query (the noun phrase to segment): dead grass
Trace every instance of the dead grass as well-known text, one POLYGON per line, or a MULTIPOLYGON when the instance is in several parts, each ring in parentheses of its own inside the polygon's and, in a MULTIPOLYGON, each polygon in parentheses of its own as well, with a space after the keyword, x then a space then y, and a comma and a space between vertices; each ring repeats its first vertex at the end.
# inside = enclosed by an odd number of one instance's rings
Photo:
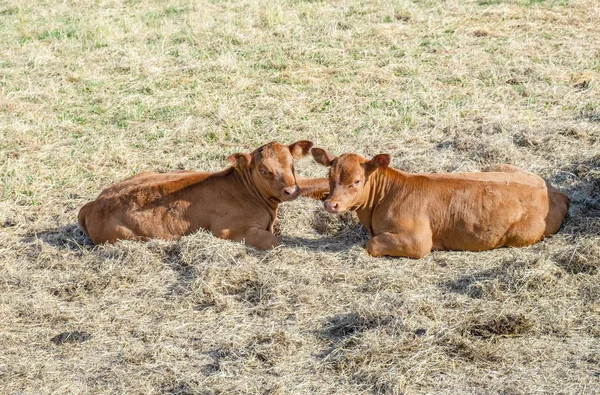
MULTIPOLYGON (((599 7, 594 0, 360 1, 151 1, 7 1, 0 2, 0 254, 0 393, 140 393, 197 394, 220 393, 595 393, 600 383, 600 94, 599 7), (249 150, 274 138, 285 143, 307 138, 334 152, 391 153, 394 166, 411 171, 465 171, 504 161, 545 176, 572 198, 570 215, 558 235, 529 248, 481 252, 435 252, 421 260, 370 258, 363 248, 368 237, 353 215, 328 216, 317 202, 302 200, 283 205, 278 230, 283 246, 263 253, 201 232, 174 242, 124 243, 93 248, 76 226, 76 211, 108 185, 137 172, 224 168, 227 154, 249 150)), ((326 171, 307 158, 296 167, 306 176, 322 176, 326 171)))

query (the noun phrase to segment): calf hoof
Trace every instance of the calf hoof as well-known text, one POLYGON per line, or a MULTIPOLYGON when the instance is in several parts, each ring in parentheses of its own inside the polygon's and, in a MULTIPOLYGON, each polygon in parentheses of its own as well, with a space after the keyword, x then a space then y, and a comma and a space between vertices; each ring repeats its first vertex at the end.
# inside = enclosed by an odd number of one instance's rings
POLYGON ((372 256, 375 257, 379 257, 384 255, 381 250, 380 246, 378 244, 374 239, 370 239, 366 244, 366 248, 368 253, 372 256))
POLYGON ((257 242, 253 243, 248 243, 250 242, 246 241, 247 244, 251 245, 260 250, 269 250, 279 246, 279 242, 277 238, 273 235, 272 238, 268 238, 268 240, 261 240, 257 242))

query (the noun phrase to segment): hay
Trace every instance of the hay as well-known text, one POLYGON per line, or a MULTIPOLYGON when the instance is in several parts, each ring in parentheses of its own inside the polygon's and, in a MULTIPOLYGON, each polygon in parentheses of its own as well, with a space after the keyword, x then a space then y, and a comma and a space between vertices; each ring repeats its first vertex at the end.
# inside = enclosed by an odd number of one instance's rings
MULTIPOLYGON (((598 387, 600 308, 600 150, 598 52, 600 8, 594 0, 364 1, 337 2, 297 0, 206 2, 192 0, 103 2, 9 0, 0 3, 0 275, 0 393, 275 393, 589 393, 598 387), (283 245, 265 253, 200 232, 175 241, 128 242, 93 247, 75 224, 78 209, 107 186, 137 172, 188 169, 212 171, 226 167, 228 154, 248 151, 275 138, 284 144, 306 138, 335 153, 392 154, 392 166, 409 171, 472 171, 503 160, 546 177, 573 199, 569 216, 559 234, 528 248, 480 252, 435 252, 421 260, 371 258, 363 248, 369 236, 353 215, 331 216, 323 212, 321 203, 303 199, 282 205, 278 233, 283 245), (49 339, 78 331, 91 335, 85 342, 56 345, 49 339)), ((325 176, 326 170, 307 158, 295 165, 303 177, 325 176)))

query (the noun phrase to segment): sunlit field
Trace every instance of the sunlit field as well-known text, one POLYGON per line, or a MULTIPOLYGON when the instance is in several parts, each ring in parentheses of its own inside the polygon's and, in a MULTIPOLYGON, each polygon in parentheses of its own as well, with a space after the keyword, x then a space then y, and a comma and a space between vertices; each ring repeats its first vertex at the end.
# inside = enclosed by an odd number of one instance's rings
MULTIPOLYGON (((600 392, 600 3, 595 0, 421 0, 62 1, 0 0, 0 393, 13 394, 336 394, 530 394, 535 393, 588 394, 600 392), (351 212, 337 217, 324 212, 321 202, 303 198, 281 205, 276 232, 282 244, 267 253, 199 231, 177 241, 125 242, 95 247, 77 226, 77 210, 108 186, 141 171, 165 172, 180 169, 216 171, 227 167, 229 154, 249 151, 272 140, 288 144, 303 138, 336 154, 355 152, 367 157, 389 152, 393 167, 412 172, 476 171, 493 163, 508 163, 545 177, 571 198, 571 211, 559 233, 533 246, 480 252, 434 252, 422 259, 370 258, 364 247, 369 236, 351 212)), ((307 157, 295 165, 304 177, 324 177, 328 170, 307 157)))

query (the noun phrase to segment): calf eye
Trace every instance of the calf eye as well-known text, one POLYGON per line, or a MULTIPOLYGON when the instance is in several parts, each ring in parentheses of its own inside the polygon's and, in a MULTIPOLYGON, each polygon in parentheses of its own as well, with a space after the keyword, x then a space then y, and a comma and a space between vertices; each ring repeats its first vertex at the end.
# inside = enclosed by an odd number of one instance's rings
POLYGON ((354 186, 358 186, 359 185, 361 181, 359 180, 355 181, 353 184, 354 186))
POLYGON ((272 173, 269 170, 263 167, 261 167, 260 166, 259 171, 262 175, 269 175, 272 173))

